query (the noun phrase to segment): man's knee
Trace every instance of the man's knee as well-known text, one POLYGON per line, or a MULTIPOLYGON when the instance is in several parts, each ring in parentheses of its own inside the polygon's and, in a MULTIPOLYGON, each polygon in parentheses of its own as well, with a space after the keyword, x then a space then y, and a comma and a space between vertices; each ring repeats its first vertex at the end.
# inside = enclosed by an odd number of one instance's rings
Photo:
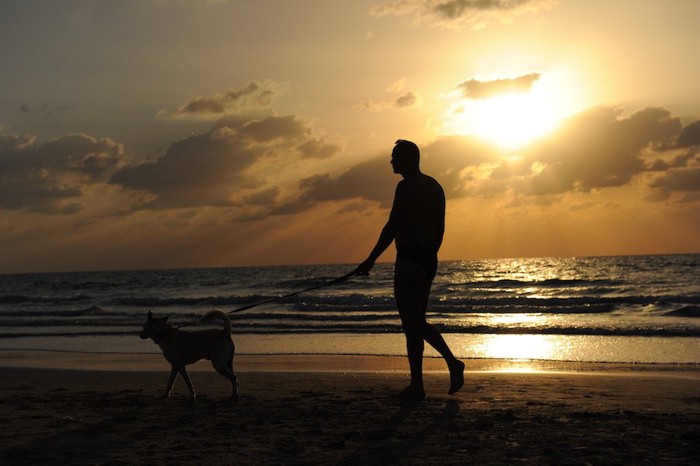
POLYGON ((413 338, 422 339, 423 337, 425 320, 417 316, 413 315, 401 315, 402 327, 404 333, 405 333, 407 338, 413 338))
POLYGON ((407 331, 404 328, 404 333, 406 341, 406 344, 410 351, 423 351, 424 345, 424 340, 423 335, 419 332, 411 331, 407 331))

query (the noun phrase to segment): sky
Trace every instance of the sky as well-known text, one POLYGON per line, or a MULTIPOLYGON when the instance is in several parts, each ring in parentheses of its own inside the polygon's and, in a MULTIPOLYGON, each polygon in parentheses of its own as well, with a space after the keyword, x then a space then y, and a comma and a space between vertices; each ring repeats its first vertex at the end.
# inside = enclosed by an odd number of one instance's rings
MULTIPOLYGON (((387 217, 398 178, 388 164, 395 139, 410 139, 421 147, 421 169, 442 183, 447 197, 446 234, 440 254, 442 261, 514 257, 687 253, 700 251, 700 64, 698 57, 700 2, 693 0, 380 0, 372 1, 284 0, 249 1, 223 0, 0 0, 0 273, 334 263, 359 263, 368 255, 387 217)), ((393 260, 391 249, 381 259, 393 260)))

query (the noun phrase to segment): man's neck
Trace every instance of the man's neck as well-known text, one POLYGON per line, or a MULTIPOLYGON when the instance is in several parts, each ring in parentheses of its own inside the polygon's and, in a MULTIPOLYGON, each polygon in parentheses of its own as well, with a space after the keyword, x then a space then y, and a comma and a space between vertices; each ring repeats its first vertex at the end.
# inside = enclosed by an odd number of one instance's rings
POLYGON ((414 177, 420 175, 421 173, 420 169, 414 169, 416 170, 405 171, 401 173, 401 174, 404 179, 414 177))

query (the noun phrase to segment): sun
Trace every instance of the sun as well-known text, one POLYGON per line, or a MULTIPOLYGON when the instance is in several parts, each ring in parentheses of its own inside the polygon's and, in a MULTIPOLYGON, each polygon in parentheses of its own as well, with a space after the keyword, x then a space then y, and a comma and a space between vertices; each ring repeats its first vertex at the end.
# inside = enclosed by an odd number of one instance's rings
POLYGON ((461 100, 450 107, 443 118, 443 130, 451 134, 471 135, 488 141, 505 149, 514 149, 524 146, 553 131, 565 116, 553 92, 545 86, 540 86, 536 83, 528 92, 505 93, 482 99, 461 100))

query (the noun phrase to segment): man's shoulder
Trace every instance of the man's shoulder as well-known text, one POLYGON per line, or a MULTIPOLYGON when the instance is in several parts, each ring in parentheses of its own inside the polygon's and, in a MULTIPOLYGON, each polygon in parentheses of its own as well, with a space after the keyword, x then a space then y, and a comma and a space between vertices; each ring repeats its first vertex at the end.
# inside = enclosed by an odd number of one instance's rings
POLYGON ((420 173, 419 175, 402 179, 397 185, 396 192, 397 195, 410 195, 422 193, 423 194, 433 193, 436 195, 444 196, 444 190, 438 181, 431 176, 420 173))
POLYGON ((423 183, 429 186, 433 189, 437 190, 442 191, 443 189, 439 182, 434 178, 430 176, 425 174, 421 174, 423 178, 423 183))
POLYGON ((440 183, 434 178, 430 176, 423 173, 418 174, 418 175, 405 178, 399 181, 397 185, 398 187, 407 188, 411 187, 430 186, 435 186, 440 187, 440 183))

